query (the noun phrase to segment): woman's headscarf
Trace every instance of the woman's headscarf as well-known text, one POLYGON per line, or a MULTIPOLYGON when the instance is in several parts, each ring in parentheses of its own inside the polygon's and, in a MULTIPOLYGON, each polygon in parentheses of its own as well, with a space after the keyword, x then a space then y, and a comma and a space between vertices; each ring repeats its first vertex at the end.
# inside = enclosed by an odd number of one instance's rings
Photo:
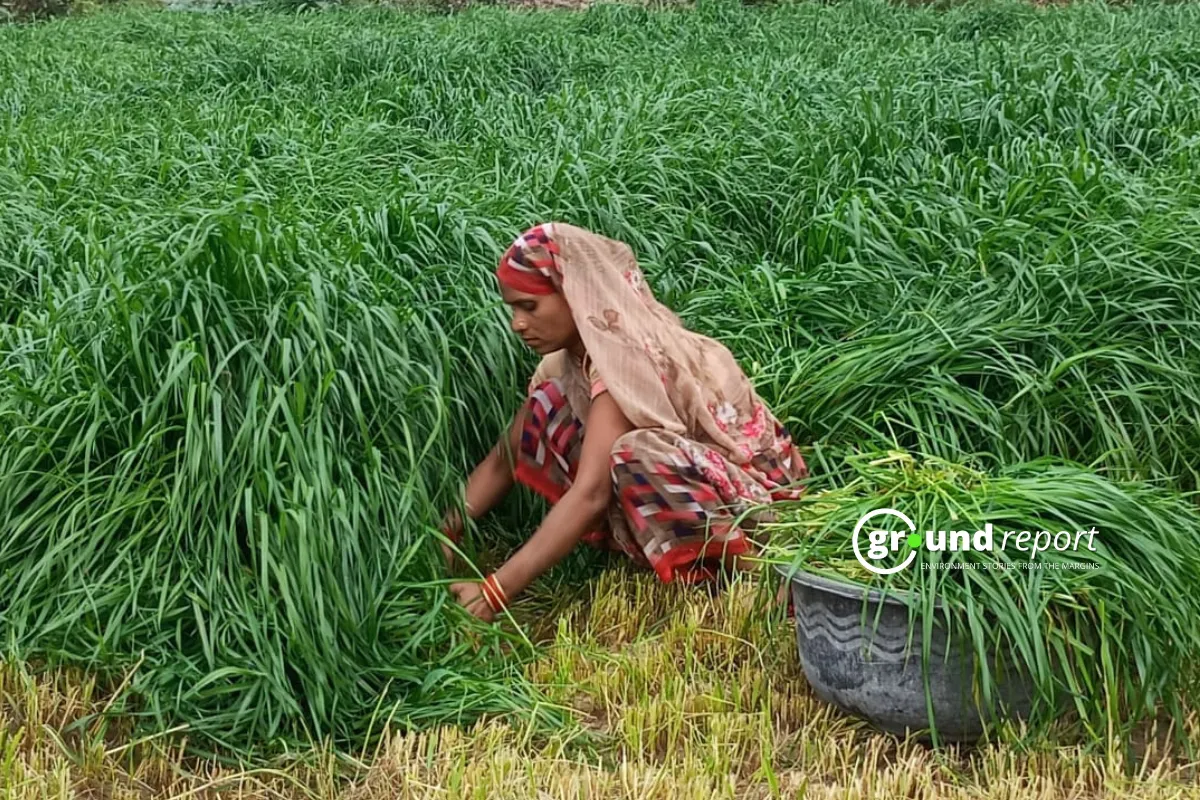
MULTIPOLYGON (((588 354, 611 396, 636 428, 658 428, 689 438, 701 438, 718 448, 729 461, 745 465, 754 455, 776 449, 781 430, 728 349, 717 341, 686 329, 676 315, 654 298, 629 246, 566 223, 547 223, 533 227, 513 242, 501 259, 496 277, 519 291, 535 294, 563 292, 588 354)), ((534 377, 560 375, 579 370, 578 362, 564 350, 545 356, 534 377)), ((586 415, 587 392, 569 398, 577 414, 586 415)))

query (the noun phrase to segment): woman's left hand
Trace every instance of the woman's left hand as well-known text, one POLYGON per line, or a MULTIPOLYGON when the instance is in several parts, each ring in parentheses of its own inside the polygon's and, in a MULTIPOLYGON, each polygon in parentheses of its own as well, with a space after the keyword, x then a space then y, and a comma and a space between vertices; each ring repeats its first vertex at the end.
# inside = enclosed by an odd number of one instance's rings
POLYGON ((495 614, 482 593, 481 584, 472 582, 458 582, 450 585, 450 590, 456 597, 459 603, 464 606, 469 613, 486 622, 493 622, 495 614))

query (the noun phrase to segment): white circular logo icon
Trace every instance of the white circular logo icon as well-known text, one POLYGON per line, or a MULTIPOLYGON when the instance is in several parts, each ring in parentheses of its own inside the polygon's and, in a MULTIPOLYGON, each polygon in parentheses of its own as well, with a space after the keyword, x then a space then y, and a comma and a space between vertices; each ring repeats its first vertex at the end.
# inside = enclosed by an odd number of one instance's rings
POLYGON ((860 564, 873 573, 883 575, 896 573, 908 566, 916 557, 921 538, 917 533, 915 524, 904 513, 888 508, 883 508, 870 512, 860 518, 853 531, 852 544, 855 555, 860 564), (875 565, 862 554, 859 541, 861 531, 869 520, 884 515, 896 517, 904 523, 909 532, 872 529, 868 534, 871 540, 871 547, 868 551, 869 556, 874 550, 881 550, 876 560, 894 552, 902 545, 910 546, 908 557, 900 564, 889 568, 882 568, 875 565))

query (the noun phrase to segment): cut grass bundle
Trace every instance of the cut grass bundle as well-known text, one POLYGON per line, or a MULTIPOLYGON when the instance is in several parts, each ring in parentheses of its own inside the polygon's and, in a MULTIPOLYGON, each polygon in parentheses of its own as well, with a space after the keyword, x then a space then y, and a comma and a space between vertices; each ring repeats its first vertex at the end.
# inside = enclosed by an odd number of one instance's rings
MULTIPOLYGON (((1034 710, 1034 724, 1052 723, 1064 707, 1074 711, 1085 739, 1106 744, 1166 709, 1182 729, 1184 708, 1196 701, 1193 665, 1200 656, 1200 601, 1194 578, 1200 568, 1200 508, 1188 497, 1144 483, 1110 481, 1088 469, 1050 459, 1010 465, 989 474, 967 465, 894 452, 855 454, 829 466, 826 488, 807 497, 773 530, 772 555, 789 566, 884 590, 909 603, 912 623, 924 629, 926 643, 935 624, 975 653, 981 665, 980 688, 987 704, 996 691, 994 676, 1004 669, 994 658, 1004 659, 1034 681, 1040 703, 1034 710), (853 554, 852 533, 861 516, 885 507, 907 514, 925 540, 909 567, 886 576, 868 572, 853 554), (1071 546, 1032 552, 1030 539, 1004 538, 1007 532, 1071 532, 1071 546), (954 530, 973 536, 988 523, 994 526, 993 550, 950 548, 954 530), (1098 567, 1079 570, 1086 561, 1098 567), (1081 539, 1079 531, 1097 531, 1081 539)), ((875 562, 880 567, 893 567, 911 552, 904 546, 895 559, 875 562)), ((860 548, 867 552, 867 533, 861 534, 860 548)))

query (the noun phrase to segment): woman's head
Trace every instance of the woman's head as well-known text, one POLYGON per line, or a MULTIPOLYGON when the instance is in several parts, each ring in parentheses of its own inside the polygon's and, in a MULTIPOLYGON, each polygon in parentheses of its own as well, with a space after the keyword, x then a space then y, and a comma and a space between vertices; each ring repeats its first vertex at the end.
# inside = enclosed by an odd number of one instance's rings
POLYGON ((564 295, 558 292, 543 294, 521 292, 502 282, 501 293, 504 302, 510 306, 512 312, 511 325, 512 329, 528 347, 543 356, 561 349, 577 350, 580 343, 579 333, 564 295))
POLYGON ((550 237, 548 226, 538 225, 516 239, 501 258, 496 272, 504 302, 512 309, 512 329, 532 349, 542 356, 562 349, 578 350, 581 344, 580 336, 569 306, 562 290, 562 272, 557 262, 558 248, 550 237))

